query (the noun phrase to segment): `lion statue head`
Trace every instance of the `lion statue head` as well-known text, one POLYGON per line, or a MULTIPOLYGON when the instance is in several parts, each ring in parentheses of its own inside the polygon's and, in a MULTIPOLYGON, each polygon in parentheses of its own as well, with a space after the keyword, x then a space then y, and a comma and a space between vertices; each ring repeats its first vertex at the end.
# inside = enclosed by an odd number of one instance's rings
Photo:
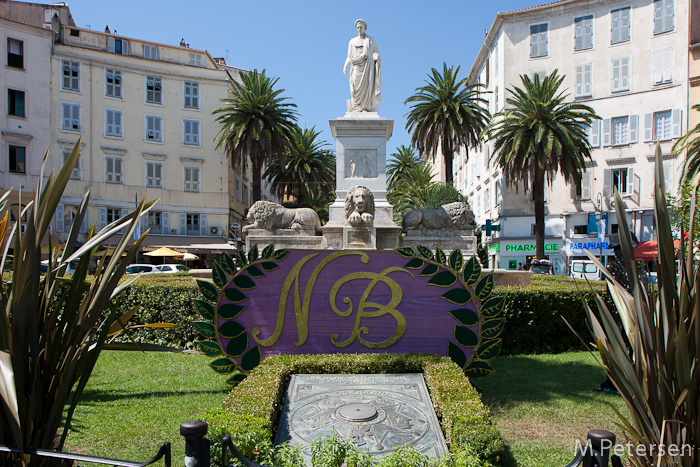
POLYGON ((345 216, 348 223, 353 226, 368 226, 373 224, 375 210, 374 197, 370 190, 363 186, 354 186, 348 190, 345 200, 345 216))
POLYGON ((455 229, 461 230, 474 225, 475 218, 473 213, 469 208, 468 204, 463 202, 454 202, 441 206, 451 217, 455 229))

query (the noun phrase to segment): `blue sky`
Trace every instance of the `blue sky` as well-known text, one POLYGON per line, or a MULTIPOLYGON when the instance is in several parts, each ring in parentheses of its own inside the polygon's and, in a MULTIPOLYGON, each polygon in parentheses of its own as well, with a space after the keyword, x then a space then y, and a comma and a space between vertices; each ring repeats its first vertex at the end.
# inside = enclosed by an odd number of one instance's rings
POLYGON ((266 69, 268 74, 279 78, 278 84, 298 107, 300 125, 322 130, 321 137, 335 147, 327 121, 345 114, 345 102, 349 97, 348 79, 342 72, 348 41, 357 33, 353 24, 358 17, 369 23, 367 33, 376 39, 382 59, 382 102, 378 115, 394 120, 393 136, 386 148, 390 155, 398 146, 410 144, 410 137, 405 128, 405 115, 408 109, 403 103, 425 80, 432 67, 442 69, 442 62, 461 67, 460 77, 466 76, 484 39, 484 31, 489 28, 497 12, 517 10, 548 2, 540 0, 435 0, 431 2, 411 0, 397 1, 380 0, 366 1, 308 0, 201 0, 197 2, 178 0, 164 1, 124 0, 114 3, 101 0, 67 0, 77 26, 102 31, 107 25, 119 35, 175 45, 183 38, 193 48, 206 49, 215 57, 225 57, 229 65, 247 69, 266 69))

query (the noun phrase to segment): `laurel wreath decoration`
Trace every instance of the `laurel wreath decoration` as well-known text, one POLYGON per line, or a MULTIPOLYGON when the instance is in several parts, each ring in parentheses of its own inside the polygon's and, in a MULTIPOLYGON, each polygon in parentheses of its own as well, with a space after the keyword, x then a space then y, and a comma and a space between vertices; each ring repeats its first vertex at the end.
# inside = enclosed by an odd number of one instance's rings
POLYGON ((283 260, 291 250, 285 249, 274 251, 274 245, 268 245, 260 254, 256 244, 250 250, 247 256, 243 251, 239 250, 235 261, 225 252, 212 267, 212 282, 197 280, 198 286, 205 300, 194 300, 195 308, 205 320, 193 323, 205 339, 197 343, 201 351, 207 356, 216 357, 209 365, 217 373, 231 376, 227 381, 230 385, 235 385, 242 381, 261 361, 261 354, 259 346, 248 348, 248 331, 234 319, 246 308, 240 304, 247 299, 245 292, 256 287, 255 280, 264 277, 265 273, 279 268, 276 262, 283 260), (219 304, 222 293, 227 303, 219 304), (223 340, 228 340, 224 348, 223 340))
MULTIPOLYGON (((447 355, 461 367, 468 376, 478 377, 490 374, 494 371, 488 361, 497 356, 501 348, 500 336, 505 322, 501 316, 505 303, 505 297, 490 297, 494 284, 493 273, 481 278, 481 267, 475 256, 465 263, 461 251, 457 249, 453 250, 448 258, 440 248, 436 248, 436 254, 424 246, 417 246, 415 251, 410 247, 400 248, 393 251, 410 260, 404 267, 410 269, 421 269, 420 276, 431 276, 427 285, 448 288, 440 297, 457 306, 448 313, 460 324, 455 326, 454 341, 448 340, 447 355), (462 348, 471 348, 475 349, 468 358, 462 348)), ((235 319, 245 310, 246 292, 256 287, 256 280, 265 277, 266 273, 279 268, 277 262, 281 261, 290 253, 289 249, 274 250, 274 245, 269 245, 260 253, 255 244, 246 255, 242 250, 237 253, 235 261, 225 252, 212 267, 212 281, 196 280, 204 300, 194 300, 195 307, 204 320, 192 323, 205 339, 197 342, 199 348, 205 355, 215 358, 208 364, 217 373, 230 376, 227 381, 231 386, 239 383, 262 361, 259 345, 249 348, 249 331, 235 319)))
POLYGON ((422 269, 419 276, 432 276, 427 285, 450 288, 440 297, 460 307, 448 312, 460 324, 455 326, 454 335, 454 342, 448 340, 447 355, 464 370, 467 376, 481 377, 495 372, 488 361, 496 357, 501 349, 502 341, 499 337, 504 327, 505 319, 501 316, 505 305, 505 297, 491 296, 494 286, 493 272, 481 278, 481 265, 475 256, 465 263, 459 247, 452 251, 448 258, 438 246, 435 254, 428 248, 418 245, 415 252, 410 246, 394 250, 400 255, 411 260, 404 266, 408 269, 422 269), (474 351, 468 358, 462 348, 473 348, 474 351), (478 326, 475 333, 472 328, 478 326), (470 303, 473 309, 467 308, 470 303))

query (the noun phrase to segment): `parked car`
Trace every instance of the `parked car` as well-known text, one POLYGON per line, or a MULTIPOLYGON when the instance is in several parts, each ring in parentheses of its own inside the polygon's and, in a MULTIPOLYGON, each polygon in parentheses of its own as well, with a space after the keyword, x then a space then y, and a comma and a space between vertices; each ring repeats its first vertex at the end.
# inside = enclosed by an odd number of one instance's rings
POLYGON ((145 274, 149 274, 160 273, 160 272, 155 265, 145 264, 132 264, 128 266, 125 271, 125 274, 129 275, 133 275, 142 273, 145 274))
POLYGON ((536 260, 532 260, 529 271, 535 274, 553 275, 552 262, 544 259, 540 260, 534 259, 536 260))
POLYGON ((173 274, 181 272, 187 272, 190 270, 186 266, 179 264, 165 264, 157 266, 158 272, 164 273, 173 274))
POLYGON ((598 268, 596 264, 591 261, 583 260, 573 260, 571 264, 570 273, 570 277, 578 279, 601 280, 601 273, 598 268))
MULTIPOLYGON (((73 261, 69 263, 68 263, 66 267, 65 274, 69 274, 72 275, 74 274, 78 264, 78 261, 73 261)), ((42 260, 40 266, 40 274, 45 274, 48 272, 49 260, 42 260)))

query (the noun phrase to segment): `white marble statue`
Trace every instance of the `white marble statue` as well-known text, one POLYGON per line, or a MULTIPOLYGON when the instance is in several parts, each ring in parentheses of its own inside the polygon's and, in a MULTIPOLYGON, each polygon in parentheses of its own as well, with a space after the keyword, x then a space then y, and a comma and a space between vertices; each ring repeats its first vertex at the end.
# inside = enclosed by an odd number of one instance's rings
POLYGON ((350 75, 349 82, 351 94, 351 98, 349 102, 348 111, 357 112, 377 112, 378 106, 381 101, 381 80, 380 57, 375 39, 365 33, 368 24, 362 19, 358 19, 355 23, 359 36, 353 38, 349 41, 347 57, 343 66, 343 73, 347 75, 350 66, 350 75))

